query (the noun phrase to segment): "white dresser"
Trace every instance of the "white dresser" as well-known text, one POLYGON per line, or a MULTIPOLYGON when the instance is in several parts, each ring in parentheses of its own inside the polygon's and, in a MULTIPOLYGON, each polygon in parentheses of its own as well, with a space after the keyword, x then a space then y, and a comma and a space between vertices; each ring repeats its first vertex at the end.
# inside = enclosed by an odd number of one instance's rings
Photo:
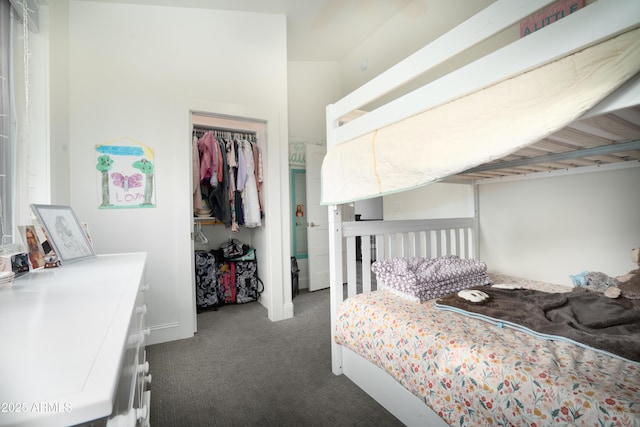
POLYGON ((38 270, 16 279, 13 284, 0 289, 0 426, 68 426, 82 424, 118 426, 123 425, 148 425, 150 392, 147 385, 151 381, 144 343, 149 331, 144 325, 145 313, 144 294, 148 287, 144 279, 146 253, 130 253, 111 255, 101 255, 57 268, 38 270))

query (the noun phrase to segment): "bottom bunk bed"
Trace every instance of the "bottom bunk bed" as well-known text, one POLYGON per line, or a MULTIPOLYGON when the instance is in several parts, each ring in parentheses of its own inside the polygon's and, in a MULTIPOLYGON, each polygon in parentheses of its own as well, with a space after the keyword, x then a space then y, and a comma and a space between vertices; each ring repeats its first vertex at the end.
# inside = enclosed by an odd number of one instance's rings
MULTIPOLYGON (((332 287, 331 296, 333 370, 335 374, 345 374, 406 425, 585 425, 640 426, 640 354, 635 346, 636 360, 569 340, 548 339, 505 326, 438 307, 438 298, 414 300, 379 283, 370 266, 375 258, 377 266, 397 257, 431 259, 452 258, 472 261, 474 250, 473 217, 452 220, 340 222, 338 240, 346 242, 346 266, 347 275, 346 286, 332 287), (356 256, 356 238, 362 241, 362 256, 356 256)), ((514 288, 537 289, 544 292, 572 294, 572 288, 488 274, 487 283, 511 284, 514 288)))
MULTIPOLYGON (((329 206, 332 344, 332 368, 335 375, 344 373, 407 425, 541 425, 640 426, 640 349, 631 349, 637 360, 599 347, 577 345, 574 340, 547 339, 440 307, 444 295, 406 294, 401 278, 378 289, 372 274, 372 263, 400 257, 436 258, 453 256, 466 261, 478 257, 478 218, 424 221, 343 222, 342 213, 347 204, 375 197, 382 197, 445 180, 473 182, 481 171, 498 177, 617 162, 638 159, 637 106, 640 102, 640 8, 635 0, 593 1, 578 10, 558 13, 556 6, 574 4, 549 0, 498 0, 327 108, 327 152, 322 165, 322 204, 329 206), (564 16, 525 37, 507 36, 514 25, 539 16, 564 16), (357 264, 356 239, 361 241, 362 261, 357 264), (438 77, 444 69, 456 63, 461 66, 438 77), (482 56, 480 45, 496 48, 482 56), (429 81, 423 86, 411 89, 421 78, 429 81), (505 35, 505 45, 493 37, 505 35), (624 131, 630 123, 633 131, 624 131)), ((623 335, 619 346, 640 345, 640 329, 623 335)), ((556 298, 559 290, 573 300, 573 290, 545 287, 546 294, 556 298)), ((456 294, 456 281, 444 276, 448 292, 456 294)), ((487 281, 514 284, 512 279, 487 277, 487 281)), ((513 295, 537 295, 541 291, 519 290, 513 295)), ((519 287, 539 286, 528 282, 519 287)))

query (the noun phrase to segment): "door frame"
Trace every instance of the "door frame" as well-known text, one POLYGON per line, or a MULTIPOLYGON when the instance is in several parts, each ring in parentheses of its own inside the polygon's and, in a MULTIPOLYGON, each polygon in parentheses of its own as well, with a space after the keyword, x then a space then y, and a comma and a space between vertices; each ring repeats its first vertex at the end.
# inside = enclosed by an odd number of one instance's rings
POLYGON ((174 129, 174 139, 179 142, 184 140, 185 148, 182 152, 182 160, 187 166, 188 173, 177 178, 175 184, 192 191, 185 191, 181 198, 172 202, 175 220, 176 248, 174 247, 176 276, 191 280, 181 280, 176 295, 176 308, 178 315, 179 338, 187 338, 197 332, 197 315, 195 295, 195 280, 193 243, 191 236, 193 229, 192 162, 191 139, 185 140, 191 136, 192 122, 192 114, 210 114, 220 116, 237 117, 266 123, 267 143, 268 150, 263 155, 264 178, 263 207, 265 212, 264 233, 253 240, 261 259, 260 274, 265 286, 260 303, 267 308, 269 319, 273 321, 288 319, 293 317, 293 305, 291 301, 290 270, 290 224, 289 199, 280 195, 289 193, 289 180, 281 176, 281 168, 288 166, 288 138, 286 132, 281 134, 280 129, 287 129, 286 115, 272 109, 262 109, 249 106, 222 103, 209 99, 177 96, 175 100, 176 122, 174 129))
MULTIPOLYGON (((328 288, 330 281, 329 258, 330 254, 329 239, 328 207, 320 205, 320 184, 321 167, 310 161, 312 151, 320 150, 324 156, 326 153, 326 146, 314 144, 307 144, 305 149, 307 193, 307 222, 308 228, 307 228, 309 284, 309 290, 312 291, 328 288), (312 203, 311 199, 315 193, 318 197, 318 201, 312 203), (313 186, 315 181, 317 181, 317 190, 310 190, 313 186), (316 210, 322 209, 321 216, 316 210)), ((320 154, 319 151, 314 154, 320 154)))
MULTIPOLYGON (((305 249, 304 253, 298 253, 297 246, 297 232, 298 234, 297 226, 296 213, 297 209, 296 196, 298 189, 296 185, 296 175, 304 174, 306 179, 306 169, 295 167, 290 168, 291 207, 291 234, 292 238, 291 242, 292 252, 292 256, 295 256, 299 260, 308 258, 308 250, 305 249)), ((305 187, 305 202, 303 205, 303 211, 306 204, 306 185, 305 187)), ((305 221, 304 233, 306 233, 306 219, 305 221)))

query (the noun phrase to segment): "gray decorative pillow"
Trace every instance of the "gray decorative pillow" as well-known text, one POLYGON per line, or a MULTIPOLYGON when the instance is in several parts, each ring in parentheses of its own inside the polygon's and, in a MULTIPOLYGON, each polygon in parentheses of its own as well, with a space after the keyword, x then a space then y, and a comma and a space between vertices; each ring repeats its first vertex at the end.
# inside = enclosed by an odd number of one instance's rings
POLYGON ((486 263, 470 259, 461 259, 457 256, 448 255, 442 257, 434 258, 412 257, 396 257, 374 262, 371 267, 378 280, 391 290, 413 300, 422 302, 450 294, 472 286, 485 285, 489 283, 486 272, 486 263))

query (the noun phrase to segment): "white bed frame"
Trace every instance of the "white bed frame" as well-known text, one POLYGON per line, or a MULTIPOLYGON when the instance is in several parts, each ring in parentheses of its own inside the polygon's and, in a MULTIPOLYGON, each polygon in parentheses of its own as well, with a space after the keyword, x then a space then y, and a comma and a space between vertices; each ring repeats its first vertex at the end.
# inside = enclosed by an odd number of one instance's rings
MULTIPOLYGON (((335 330, 337 308, 344 296, 344 288, 342 276, 342 260, 346 261, 347 278, 346 283, 347 296, 370 292, 374 288, 370 266, 373 258, 379 260, 402 256, 416 256, 432 258, 447 255, 457 255, 461 258, 473 258, 477 251, 476 218, 454 218, 448 219, 393 221, 334 222, 334 226, 338 228, 330 240, 330 246, 338 255, 343 253, 343 239, 346 244, 344 256, 339 256, 338 271, 331 270, 336 276, 330 288, 331 310, 331 328, 335 330), (361 238, 361 261, 356 261, 356 238, 361 238), (361 283, 357 280, 361 275, 361 283), (333 286, 338 282, 341 286, 333 286), (359 276, 357 268, 361 269, 359 276)), ((388 374, 357 354, 332 341, 332 370, 335 375, 344 374, 365 391, 396 417, 407 425, 435 426, 446 425, 423 401, 405 389, 388 374)), ((337 220, 341 215, 341 206, 331 210, 337 220)))
MULTIPOLYGON (((327 149, 332 147, 488 86, 569 54, 638 26, 640 21, 640 9, 635 0, 600 0, 549 26, 517 41, 449 74, 342 125, 340 119, 385 95, 428 70, 486 39, 550 4, 554 0, 499 0, 490 6, 337 102, 327 107, 327 149)), ((347 297, 359 292, 356 282, 360 267, 362 278, 362 292, 370 292, 372 288, 371 271, 371 241, 375 242, 375 259, 380 260, 395 256, 417 256, 434 257, 449 254, 472 259, 478 252, 478 217, 439 220, 343 222, 343 205, 334 205, 329 208, 330 282, 332 342, 332 372, 337 375, 344 374, 404 423, 408 425, 446 425, 423 401, 406 390, 381 369, 333 341, 338 307, 344 298, 344 283, 347 283, 347 297), (361 238, 362 262, 356 262, 356 236, 361 238), (343 271, 346 271, 347 281, 343 280, 343 271)), ((640 104, 640 79, 636 78, 592 109, 586 116, 597 115, 640 104)))

